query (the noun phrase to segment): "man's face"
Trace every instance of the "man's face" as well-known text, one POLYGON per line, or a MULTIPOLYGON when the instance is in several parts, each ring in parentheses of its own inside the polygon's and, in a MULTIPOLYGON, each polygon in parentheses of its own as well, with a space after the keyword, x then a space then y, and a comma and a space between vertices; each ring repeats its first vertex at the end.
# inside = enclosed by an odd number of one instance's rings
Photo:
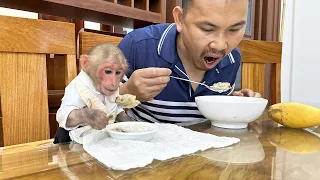
POLYGON ((247 16, 248 0, 193 0, 193 3, 188 8, 187 12, 182 19, 182 24, 177 24, 177 29, 181 36, 181 41, 187 53, 188 61, 192 61, 196 69, 203 70, 208 70, 214 68, 223 57, 231 52, 240 42, 244 35, 247 16))

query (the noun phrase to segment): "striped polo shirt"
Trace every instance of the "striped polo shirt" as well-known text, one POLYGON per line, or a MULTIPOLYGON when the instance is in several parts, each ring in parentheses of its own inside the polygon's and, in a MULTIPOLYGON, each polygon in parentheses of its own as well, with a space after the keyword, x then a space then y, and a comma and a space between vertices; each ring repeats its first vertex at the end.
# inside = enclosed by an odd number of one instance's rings
MULTIPOLYGON (((134 70, 151 67, 155 67, 168 68, 172 70, 172 76, 188 79, 188 76, 178 55, 176 45, 176 40, 177 32, 175 24, 157 24, 134 30, 126 35, 121 41, 118 46, 123 52, 128 61, 129 69, 125 76, 124 75, 123 83, 128 80, 134 70)), ((171 78, 166 87, 152 100, 147 102, 143 102, 138 106, 130 110, 128 114, 132 116, 139 121, 169 123, 173 123, 178 125, 185 126, 202 122, 206 120, 199 111, 195 102, 195 97, 209 95, 227 95, 232 92, 218 93, 214 92, 201 85, 194 91, 190 83, 188 82, 171 78)), ((210 86, 218 82, 230 82, 232 85, 235 81, 240 64, 241 58, 238 48, 235 48, 232 52, 223 58, 216 67, 206 72, 202 82, 210 86)))

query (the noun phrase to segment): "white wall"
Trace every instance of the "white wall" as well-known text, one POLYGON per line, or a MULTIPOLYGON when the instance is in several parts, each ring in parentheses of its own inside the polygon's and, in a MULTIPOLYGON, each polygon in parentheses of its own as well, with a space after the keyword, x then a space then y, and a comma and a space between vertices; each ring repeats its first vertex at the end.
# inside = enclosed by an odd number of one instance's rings
POLYGON ((97 23, 89 21, 84 21, 84 28, 89 29, 98 30, 99 32, 100 28, 100 23, 97 23))
POLYGON ((320 0, 287 0, 286 2, 284 30, 283 39, 282 70, 282 84, 281 95, 282 102, 294 101, 314 105, 320 107, 320 56, 318 55, 320 46, 319 44, 320 40, 320 26, 319 22, 320 16, 320 0))
POLYGON ((9 16, 11 16, 25 18, 38 19, 38 13, 36 13, 24 11, 12 9, 0 7, 0 15, 9 16))
MULTIPOLYGON (((281 85, 281 98, 282 102, 298 102, 308 104, 320 108, 320 56, 316 55, 320 52, 320 26, 319 22, 320 16, 320 0, 286 0, 285 17, 283 36, 283 43, 281 85)), ((295 154, 284 151, 280 149, 277 149, 275 160, 275 179, 319 179, 320 155, 312 154, 295 154)))

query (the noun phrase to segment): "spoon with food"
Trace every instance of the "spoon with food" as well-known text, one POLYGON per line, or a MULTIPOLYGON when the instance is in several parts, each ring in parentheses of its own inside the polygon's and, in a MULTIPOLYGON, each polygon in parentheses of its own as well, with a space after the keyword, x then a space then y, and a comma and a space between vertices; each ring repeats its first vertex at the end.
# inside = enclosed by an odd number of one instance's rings
POLYGON ((203 83, 197 82, 190 80, 186 79, 173 76, 169 76, 172 78, 173 78, 194 83, 205 86, 207 88, 212 91, 216 92, 221 93, 225 92, 231 89, 232 89, 231 93, 234 89, 235 85, 234 83, 231 87, 230 83, 226 82, 220 82, 216 83, 211 86, 208 85, 203 83))

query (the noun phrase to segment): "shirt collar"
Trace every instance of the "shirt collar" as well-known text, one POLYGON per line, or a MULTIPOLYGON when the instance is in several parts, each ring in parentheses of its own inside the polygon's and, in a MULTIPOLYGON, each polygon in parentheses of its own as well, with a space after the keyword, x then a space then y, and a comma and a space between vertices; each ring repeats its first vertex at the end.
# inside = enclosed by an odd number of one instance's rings
POLYGON ((78 75, 79 80, 88 88, 93 91, 93 92, 97 94, 101 94, 94 86, 94 84, 92 80, 87 73, 82 70, 81 70, 79 74, 78 75))
POLYGON ((223 68, 227 66, 235 63, 235 60, 232 54, 232 52, 231 52, 223 58, 217 65, 218 70, 220 70, 221 72, 222 68, 223 68))
POLYGON ((163 33, 159 42, 158 45, 157 51, 159 56, 160 56, 165 60, 170 63, 173 63, 177 60, 178 56, 176 45, 176 38, 177 32, 176 25, 173 23, 167 27, 163 33))

